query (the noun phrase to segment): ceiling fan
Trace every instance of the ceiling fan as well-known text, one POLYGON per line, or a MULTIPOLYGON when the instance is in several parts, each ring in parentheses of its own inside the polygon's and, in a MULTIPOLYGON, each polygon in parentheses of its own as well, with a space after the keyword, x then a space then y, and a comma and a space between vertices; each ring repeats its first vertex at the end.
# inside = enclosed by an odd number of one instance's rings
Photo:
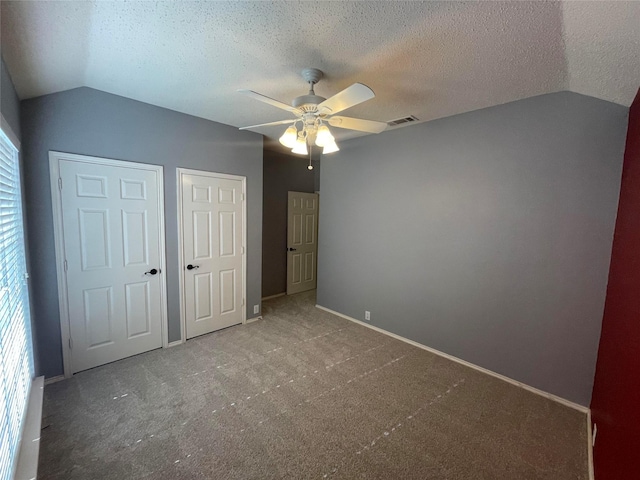
POLYGON ((323 72, 315 68, 306 68, 300 73, 309 86, 308 94, 296 97, 293 101, 291 106, 279 101, 250 90, 237 90, 242 94, 289 112, 293 114, 296 118, 243 127, 239 130, 245 130, 265 126, 292 124, 279 139, 282 144, 291 149, 293 153, 308 154, 307 146, 316 145, 323 148, 323 154, 332 153, 339 150, 327 125, 334 127, 371 133, 380 133, 387 127, 386 123, 336 115, 342 111, 375 97, 374 92, 364 84, 356 83, 327 99, 314 93, 314 86, 323 76, 323 72), (296 127, 300 122, 300 130, 296 127))

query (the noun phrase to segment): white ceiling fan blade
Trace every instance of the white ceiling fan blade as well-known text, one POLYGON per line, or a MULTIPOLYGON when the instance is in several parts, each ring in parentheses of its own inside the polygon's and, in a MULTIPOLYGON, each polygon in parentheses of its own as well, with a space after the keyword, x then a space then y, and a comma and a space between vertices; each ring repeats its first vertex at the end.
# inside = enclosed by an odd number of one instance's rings
POLYGON ((382 122, 373 121, 348 117, 338 116, 332 116, 326 120, 330 125, 335 127, 372 133, 380 133, 387 128, 387 124, 382 122))
POLYGON ((271 122, 260 124, 243 127, 240 127, 239 130, 246 130, 259 127, 270 126, 289 124, 292 124, 298 120, 296 119, 290 119, 286 120, 283 120, 271 122))
POLYGON ((296 108, 284 103, 266 96, 250 90, 241 89, 236 91, 238 92, 262 102, 263 102, 281 109, 297 114, 299 113, 299 109, 296 108))
POLYGON ((356 83, 327 99, 318 105, 318 110, 322 112, 323 109, 328 109, 330 114, 334 114, 349 108, 353 106, 375 97, 374 92, 364 84, 356 83))

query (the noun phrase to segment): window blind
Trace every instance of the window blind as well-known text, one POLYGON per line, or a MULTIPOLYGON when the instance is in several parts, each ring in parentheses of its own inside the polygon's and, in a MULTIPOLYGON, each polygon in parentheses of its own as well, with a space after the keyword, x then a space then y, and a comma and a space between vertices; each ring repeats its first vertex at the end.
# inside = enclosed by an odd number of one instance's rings
POLYGON ((13 474, 18 454, 21 431, 33 375, 33 366, 25 256, 18 151, 5 134, 0 129, 0 480, 10 480, 13 474))

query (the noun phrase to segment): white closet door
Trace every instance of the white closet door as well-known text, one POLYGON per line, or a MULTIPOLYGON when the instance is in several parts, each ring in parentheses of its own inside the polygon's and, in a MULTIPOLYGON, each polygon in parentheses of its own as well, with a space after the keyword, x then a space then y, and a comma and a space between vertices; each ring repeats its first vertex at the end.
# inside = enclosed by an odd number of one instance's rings
POLYGON ((87 369, 162 346, 163 286, 160 281, 163 265, 161 218, 162 192, 159 187, 162 170, 137 169, 135 164, 126 167, 60 159, 58 164, 68 305, 72 373, 87 369))
POLYGON ((244 204, 242 179, 183 173, 180 177, 182 201, 183 275, 186 337, 190 338, 241 323, 243 319, 243 244, 244 204))

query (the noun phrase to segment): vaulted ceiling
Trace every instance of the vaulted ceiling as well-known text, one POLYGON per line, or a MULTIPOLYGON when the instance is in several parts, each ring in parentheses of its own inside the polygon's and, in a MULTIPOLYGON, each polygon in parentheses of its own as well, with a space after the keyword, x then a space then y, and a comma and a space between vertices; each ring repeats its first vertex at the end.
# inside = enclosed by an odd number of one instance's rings
MULTIPOLYGON (((288 118, 287 113, 243 96, 236 89, 251 89, 287 103, 308 89, 298 73, 305 67, 321 68, 326 76, 315 89, 317 94, 328 97, 355 82, 365 83, 376 92, 376 98, 343 113, 347 115, 381 121, 412 115, 426 121, 550 92, 569 90, 629 106, 640 83, 640 2, 526 2, 451 2, 385 1, 295 2, 275 1, 191 2, 103 1, 47 2, 1 1, 2 53, 21 99, 86 86, 234 126, 248 125, 288 118)), ((255 129, 268 137, 280 136, 283 126, 255 129)))

